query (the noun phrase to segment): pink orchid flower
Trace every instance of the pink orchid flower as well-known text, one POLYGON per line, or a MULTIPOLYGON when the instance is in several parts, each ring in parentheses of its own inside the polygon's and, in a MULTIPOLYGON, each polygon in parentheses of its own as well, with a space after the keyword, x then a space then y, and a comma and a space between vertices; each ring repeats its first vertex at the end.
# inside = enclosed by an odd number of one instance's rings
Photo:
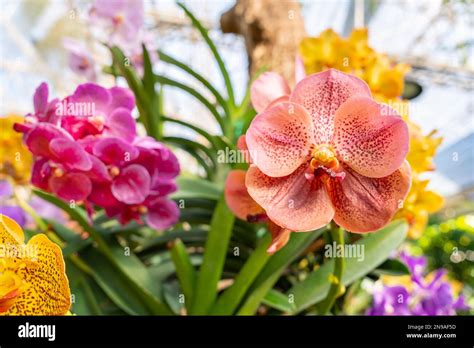
MULTIPOLYGON (((228 175, 225 182, 225 188, 224 193, 227 205, 237 218, 253 223, 257 223, 266 222, 268 228, 272 237, 272 241, 267 249, 267 253, 274 253, 283 247, 289 240, 291 231, 285 228, 279 226, 269 219, 265 211, 249 194, 245 182, 246 175, 247 171, 243 170, 231 170, 228 175)), ((237 148, 245 154, 244 158, 251 164, 251 159, 248 155, 248 149, 245 140, 245 135, 239 137, 237 144, 237 148)))
POLYGON ((34 95, 35 113, 28 116, 24 124, 15 124, 15 130, 24 133, 24 142, 34 156, 34 162, 31 181, 34 185, 67 201, 83 202, 90 213, 94 204, 103 208, 110 217, 118 217, 121 223, 125 224, 132 220, 140 222, 143 215, 149 225, 158 229, 167 228, 176 223, 179 217, 179 210, 175 202, 166 197, 176 190, 175 179, 180 170, 177 158, 168 148, 149 137, 140 137, 136 135, 135 121, 130 113, 135 106, 133 94, 129 90, 118 87, 107 89, 91 83, 79 85, 74 94, 60 102, 56 101, 54 105, 55 113, 50 112, 47 84, 41 84, 34 95))
MULTIPOLYGON (((105 30, 108 35, 106 39, 111 46, 117 45, 129 59, 132 64, 139 74, 143 75, 144 64, 142 44, 146 46, 150 60, 154 64, 159 58, 157 51, 158 47, 156 37, 150 31, 144 30, 143 26, 144 22, 144 9, 142 0, 96 0, 91 8, 89 17, 93 25, 97 25, 105 30)), ((84 58, 84 52, 81 57, 84 58)))
POLYGON ((144 22, 144 15, 143 2, 135 0, 96 0, 93 5, 90 11, 90 15, 93 20, 102 23, 110 32, 112 44, 125 44, 135 40, 144 22))
POLYGON ((59 101, 58 99, 54 99, 49 102, 49 90, 47 84, 43 82, 38 87, 35 92, 33 100, 34 108, 34 113, 30 113, 25 116, 31 121, 35 121, 48 122, 56 118, 56 106, 59 101))
POLYGON ((92 83, 86 83, 79 85, 73 94, 62 101, 63 109, 60 114, 61 118, 61 127, 68 131, 75 139, 81 139, 87 136, 101 134, 105 136, 114 136, 119 137, 128 142, 132 142, 136 135, 136 124, 131 112, 135 106, 135 100, 132 92, 126 88, 114 87, 107 89, 92 83), (69 114, 69 109, 73 110, 73 114, 69 114))
POLYGON ((269 219, 279 226, 294 231, 309 231, 323 227, 332 220, 348 231, 359 233, 376 231, 388 223, 407 195, 411 182, 409 166, 405 160, 408 150, 409 139, 407 125, 393 110, 374 101, 367 85, 362 80, 350 75, 331 69, 321 73, 310 75, 299 82, 290 94, 282 82, 273 78, 272 88, 260 89, 260 99, 255 92, 252 101, 259 113, 252 122, 246 134, 246 140, 253 162, 246 175, 245 184, 250 195, 265 211, 269 219))
POLYGON ((167 148, 163 145, 155 142, 151 145, 148 141, 139 141, 134 146, 119 139, 113 138, 105 138, 96 143, 93 148, 93 154, 102 161, 107 164, 112 178, 110 181, 96 181, 89 197, 90 202, 105 208, 108 215, 113 216, 118 215, 121 222, 126 223, 131 220, 139 220, 139 214, 147 214, 146 220, 149 225, 158 229, 175 224, 180 214, 175 202, 165 199, 167 195, 177 190, 173 179, 179 174, 180 168, 176 156, 167 148))
POLYGON ((69 68, 74 72, 79 75, 85 77, 89 81, 95 82, 97 78, 97 69, 93 57, 84 44, 74 39, 70 38, 65 38, 63 41, 63 45, 68 52, 68 60, 69 68))

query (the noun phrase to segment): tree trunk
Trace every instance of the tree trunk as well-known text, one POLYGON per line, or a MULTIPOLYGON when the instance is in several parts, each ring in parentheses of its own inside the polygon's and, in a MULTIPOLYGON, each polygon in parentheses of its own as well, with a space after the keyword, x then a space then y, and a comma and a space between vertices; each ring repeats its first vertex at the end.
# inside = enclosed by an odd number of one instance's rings
POLYGON ((292 84, 294 83, 295 58, 298 52, 298 44, 305 35, 304 23, 300 9, 300 5, 297 1, 283 0, 237 0, 236 5, 221 16, 221 28, 224 33, 232 33, 244 35, 249 61, 249 72, 252 77, 259 69, 263 68, 280 73, 292 84))

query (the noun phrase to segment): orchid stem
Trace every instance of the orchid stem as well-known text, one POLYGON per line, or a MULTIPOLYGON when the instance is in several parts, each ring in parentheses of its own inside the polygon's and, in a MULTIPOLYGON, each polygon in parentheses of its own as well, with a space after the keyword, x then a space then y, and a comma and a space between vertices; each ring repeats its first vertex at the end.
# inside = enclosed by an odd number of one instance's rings
POLYGON ((336 299, 342 294, 343 290, 342 277, 344 270, 345 266, 344 249, 344 230, 337 225, 333 221, 330 226, 330 234, 332 242, 336 242, 336 250, 333 250, 334 266, 334 272, 330 276, 330 281, 331 285, 328 293, 326 297, 323 301, 320 306, 320 315, 326 315, 330 311, 334 304, 336 299), (337 248, 343 249, 340 257, 337 252, 337 248))

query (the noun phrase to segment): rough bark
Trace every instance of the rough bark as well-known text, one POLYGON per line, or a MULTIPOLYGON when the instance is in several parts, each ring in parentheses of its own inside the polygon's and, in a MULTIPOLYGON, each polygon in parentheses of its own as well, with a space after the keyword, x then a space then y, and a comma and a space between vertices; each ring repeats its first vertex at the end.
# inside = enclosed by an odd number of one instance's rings
POLYGON ((299 2, 288 0, 237 0, 236 5, 221 16, 221 28, 224 33, 232 33, 244 35, 249 61, 249 72, 251 76, 262 67, 281 73, 289 82, 294 83, 294 64, 299 42, 305 35, 304 23, 299 2))

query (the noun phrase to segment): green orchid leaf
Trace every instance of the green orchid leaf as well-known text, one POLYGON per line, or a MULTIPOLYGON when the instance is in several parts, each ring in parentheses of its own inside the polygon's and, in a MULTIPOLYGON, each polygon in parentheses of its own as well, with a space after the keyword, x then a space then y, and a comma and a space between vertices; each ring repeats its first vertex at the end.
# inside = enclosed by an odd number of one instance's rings
POLYGON ((176 269, 177 276, 183 292, 186 305, 191 304, 196 280, 196 273, 185 247, 181 240, 176 239, 173 244, 170 251, 172 259, 176 269))
POLYGON ((185 64, 170 56, 161 51, 158 51, 159 56, 160 60, 173 65, 177 67, 186 72, 197 80, 211 92, 219 104, 224 110, 227 115, 231 114, 230 113, 227 103, 222 96, 212 84, 208 80, 185 64))
POLYGON ((270 307, 278 310, 285 313, 289 313, 293 312, 296 308, 294 303, 292 299, 287 295, 273 289, 270 290, 263 299, 262 303, 270 307))
POLYGON ((237 314, 242 315, 254 315, 263 299, 276 283, 287 266, 292 262, 316 239, 326 230, 323 228, 312 232, 304 233, 293 233, 287 245, 273 255, 272 256, 249 289, 248 294, 243 304, 238 311, 237 314))
POLYGON ((221 195, 222 191, 217 185, 211 182, 204 180, 200 178, 193 178, 179 177, 177 181, 178 191, 171 195, 171 198, 179 200, 183 199, 185 204, 187 199, 196 198, 208 199, 217 201, 221 195))
POLYGON ((215 150, 217 153, 218 146, 213 135, 210 134, 201 128, 184 121, 164 116, 162 116, 162 120, 166 122, 177 124, 181 125, 194 131, 198 134, 202 136, 207 140, 208 140, 215 150))
MULTIPOLYGON (((354 244, 359 244, 363 253, 363 258, 354 257, 346 259, 346 267, 342 279, 342 283, 346 286, 358 279, 363 277, 383 263, 390 255, 403 241, 406 235, 408 227, 406 223, 401 221, 395 221, 386 227, 361 239, 354 244)), ((334 268, 334 261, 331 259, 310 275, 303 281, 294 285, 287 293, 293 295, 295 301, 296 309, 293 314, 300 312, 310 306, 319 302, 325 298, 330 286, 329 277, 334 268)))
POLYGON ((211 310, 210 314, 215 315, 232 315, 243 298, 246 292, 263 267, 264 267, 271 255, 267 253, 267 249, 271 240, 271 236, 268 233, 260 242, 257 248, 252 253, 249 258, 241 269, 234 281, 234 283, 227 289, 224 292, 219 298, 211 310))
POLYGON ((193 297, 193 301, 190 310, 190 314, 207 314, 214 302, 217 296, 217 286, 220 279, 226 257, 227 249, 231 236, 232 228, 234 224, 234 216, 227 206, 223 195, 222 195, 213 214, 208 238, 206 243, 203 263, 200 268, 195 291, 193 297))
POLYGON ((92 279, 84 273, 71 262, 66 259, 66 269, 70 287, 73 298, 71 311, 76 314, 81 315, 99 315, 103 314, 97 299, 100 295, 104 295, 103 293, 99 293, 101 289, 91 288, 94 284, 92 279))
POLYGON ((179 82, 167 77, 160 75, 155 75, 155 81, 163 85, 166 85, 181 89, 189 94, 195 98, 209 110, 212 115, 219 125, 221 130, 225 135, 226 127, 227 127, 223 118, 220 114, 217 109, 208 99, 195 89, 186 85, 183 83, 179 82))
POLYGON ((182 8, 185 13, 190 19, 194 27, 198 30, 210 49, 217 63, 223 77, 228 95, 231 110, 235 105, 234 93, 231 81, 230 76, 220 55, 215 45, 208 35, 208 31, 202 25, 199 21, 186 7, 183 3, 179 2, 177 4, 182 8))
POLYGON ((389 259, 384 262, 378 267, 372 273, 376 275, 389 275, 393 276, 410 275, 410 272, 407 266, 402 262, 398 260, 394 259, 389 259))

